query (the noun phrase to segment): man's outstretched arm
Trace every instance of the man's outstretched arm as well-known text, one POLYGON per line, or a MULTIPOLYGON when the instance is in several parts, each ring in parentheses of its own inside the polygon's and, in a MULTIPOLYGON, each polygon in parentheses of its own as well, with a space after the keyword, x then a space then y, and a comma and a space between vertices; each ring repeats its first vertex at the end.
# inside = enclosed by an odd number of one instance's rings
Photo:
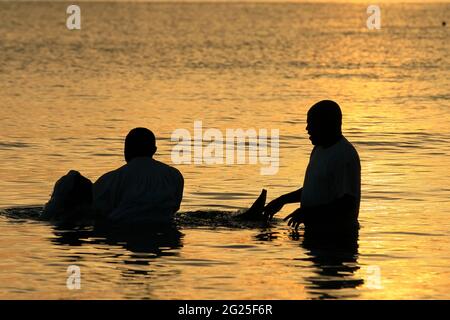
POLYGON ((278 212, 282 209, 285 204, 294 203, 300 203, 302 191, 302 188, 299 189, 294 191, 283 195, 273 200, 268 204, 267 205, 264 210, 264 216, 269 220, 278 212))

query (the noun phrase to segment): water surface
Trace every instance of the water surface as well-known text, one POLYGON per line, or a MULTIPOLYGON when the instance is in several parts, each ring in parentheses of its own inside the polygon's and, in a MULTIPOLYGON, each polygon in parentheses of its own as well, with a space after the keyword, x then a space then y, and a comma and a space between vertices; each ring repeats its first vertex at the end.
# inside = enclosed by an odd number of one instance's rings
MULTIPOLYGON (((39 206, 46 202, 57 178, 74 168, 92 180, 123 164, 123 138, 133 126, 147 126, 158 135, 158 159, 171 164, 171 132, 182 127, 192 132, 195 120, 202 120, 204 128, 280 129, 280 169, 275 176, 260 176, 260 165, 179 165, 186 182, 182 211, 213 209, 227 212, 247 207, 265 187, 270 199, 301 186, 311 147, 305 131, 306 112, 313 103, 325 98, 335 99, 344 109, 344 133, 360 153, 362 168, 361 228, 357 244, 338 249, 311 247, 302 234, 298 237, 279 219, 268 227, 242 228, 188 224, 181 225, 181 235, 142 239, 111 239, 85 231, 65 230, 27 218, 14 219, 6 213, 0 216, 0 298, 219 299, 316 299, 320 298, 393 299, 448 299, 450 280, 449 242, 450 177, 450 83, 449 28, 440 26, 442 21, 449 21, 449 4, 382 5, 382 28, 378 31, 366 30, 366 6, 345 4, 161 4, 139 3, 82 3, 82 31, 68 31, 65 27, 66 3, 28 3, 0 2, 0 207, 39 206), (66 287, 66 268, 73 263, 82 268, 82 290, 69 291, 66 287), (373 271, 380 273, 374 283, 373 271)), ((296 208, 291 204, 279 214, 280 219, 296 208)))

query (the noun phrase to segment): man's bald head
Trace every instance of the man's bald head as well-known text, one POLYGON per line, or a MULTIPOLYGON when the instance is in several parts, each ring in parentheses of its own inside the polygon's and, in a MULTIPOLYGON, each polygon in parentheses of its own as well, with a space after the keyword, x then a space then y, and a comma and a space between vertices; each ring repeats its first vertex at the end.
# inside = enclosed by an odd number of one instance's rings
POLYGON ((155 136, 152 131, 146 128, 133 128, 128 134, 125 140, 125 144, 124 151, 126 163, 137 157, 152 157, 157 150, 156 145, 156 140, 155 136))
POLYGON ((336 102, 329 100, 322 100, 311 107, 308 112, 307 117, 307 125, 306 129, 310 135, 310 139, 314 145, 326 145, 340 137, 342 134, 341 128, 342 124, 342 113, 340 107, 336 102))

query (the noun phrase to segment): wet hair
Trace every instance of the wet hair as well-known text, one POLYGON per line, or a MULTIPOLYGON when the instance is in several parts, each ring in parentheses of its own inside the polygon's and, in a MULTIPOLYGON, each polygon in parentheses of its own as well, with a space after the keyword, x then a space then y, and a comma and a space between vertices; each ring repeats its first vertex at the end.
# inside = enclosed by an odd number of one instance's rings
POLYGON ((322 100, 315 104, 310 108, 308 112, 308 117, 313 121, 321 122, 320 123, 326 131, 331 132, 337 133, 341 133, 342 119, 342 113, 340 108, 338 104, 331 100, 322 100))
POLYGON ((91 206, 93 201, 92 188, 93 184, 89 179, 83 176, 78 171, 72 170, 60 178, 55 184, 51 198, 44 207, 41 217, 44 220, 50 220, 62 222, 75 221, 81 221, 91 215, 91 206))
POLYGON ((152 157, 156 151, 156 140, 155 136, 152 131, 146 128, 139 127, 131 130, 126 137, 125 142, 124 152, 126 163, 137 157, 152 157))
POLYGON ((74 184, 71 191, 71 196, 67 204, 69 206, 73 206, 81 204, 91 204, 93 200, 92 192, 92 188, 93 184, 89 179, 83 176, 78 172, 76 172, 74 184))

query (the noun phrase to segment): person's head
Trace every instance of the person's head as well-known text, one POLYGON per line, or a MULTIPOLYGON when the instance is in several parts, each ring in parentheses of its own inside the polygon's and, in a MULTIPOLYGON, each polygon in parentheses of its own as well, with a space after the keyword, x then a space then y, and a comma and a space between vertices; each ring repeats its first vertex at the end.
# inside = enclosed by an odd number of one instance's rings
POLYGON ((157 149, 156 144, 156 140, 155 136, 152 131, 146 128, 135 128, 130 131, 126 137, 125 142, 124 153, 125 159, 127 163, 133 159, 137 157, 152 157, 157 149))
POLYGON ((306 129, 310 135, 310 139, 313 145, 327 145, 337 140, 342 134, 341 128, 342 122, 342 115, 340 107, 336 102, 329 100, 322 100, 311 107, 308 112, 307 117, 307 125, 306 129))
POLYGON ((93 200, 92 188, 93 184, 89 179, 81 175, 78 171, 70 170, 67 174, 60 178, 55 184, 51 198, 44 207, 41 218, 45 220, 50 220, 62 222, 81 222, 85 219, 89 218, 92 214, 91 207, 93 200))

